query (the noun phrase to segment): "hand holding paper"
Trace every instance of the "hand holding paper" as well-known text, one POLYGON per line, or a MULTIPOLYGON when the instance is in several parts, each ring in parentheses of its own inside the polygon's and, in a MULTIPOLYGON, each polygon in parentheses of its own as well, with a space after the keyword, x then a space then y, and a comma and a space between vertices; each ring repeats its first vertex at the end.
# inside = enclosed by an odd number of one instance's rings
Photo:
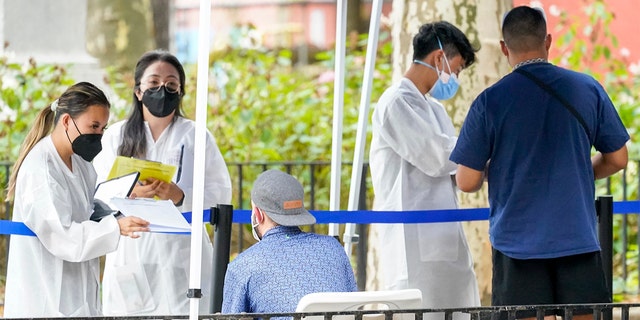
POLYGON ((131 238, 140 238, 139 232, 149 232, 149 222, 142 219, 138 217, 133 216, 131 217, 122 217, 117 220, 120 230, 120 235, 127 236, 131 238))

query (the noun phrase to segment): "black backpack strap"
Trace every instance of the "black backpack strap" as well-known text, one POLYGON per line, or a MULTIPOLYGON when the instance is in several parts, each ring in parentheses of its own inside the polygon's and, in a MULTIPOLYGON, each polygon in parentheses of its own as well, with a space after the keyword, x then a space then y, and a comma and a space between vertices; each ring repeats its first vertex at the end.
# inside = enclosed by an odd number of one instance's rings
POLYGON ((556 91, 529 72, 524 70, 521 68, 517 68, 513 71, 525 76, 531 80, 562 103, 569 112, 577 119, 584 129, 590 140, 591 138, 591 134, 589 129, 584 119, 572 105, 563 97, 556 91))

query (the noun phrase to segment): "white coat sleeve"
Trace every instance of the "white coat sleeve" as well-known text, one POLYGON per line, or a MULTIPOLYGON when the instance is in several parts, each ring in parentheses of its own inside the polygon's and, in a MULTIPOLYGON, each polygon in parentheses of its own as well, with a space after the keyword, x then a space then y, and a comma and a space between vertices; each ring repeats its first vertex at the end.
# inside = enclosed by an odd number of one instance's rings
POLYGON ((118 222, 111 216, 105 217, 100 223, 88 220, 90 212, 85 213, 87 221, 77 222, 72 220, 72 201, 71 197, 86 197, 86 195, 70 194, 70 189, 51 175, 46 167, 41 170, 32 170, 24 175, 20 183, 24 184, 23 192, 16 201, 23 201, 23 221, 36 235, 45 248, 53 255, 67 261, 74 262, 86 261, 103 255, 116 249, 120 236, 118 222))
POLYGON ((455 145, 457 137, 446 134, 442 129, 435 116, 429 108, 419 111, 427 114, 418 114, 414 108, 402 98, 398 97, 390 102, 383 115, 379 132, 381 138, 388 142, 389 146, 401 157, 429 176, 436 177, 449 175, 456 170, 456 165, 449 160, 449 156, 455 145))
POLYGON ((211 133, 207 131, 207 149, 205 162, 206 162, 204 189, 204 201, 205 209, 220 204, 231 204, 231 200, 232 196, 231 191, 231 184, 229 172, 225 162, 215 140, 215 139, 211 133))
MULTIPOLYGON (((204 183, 203 204, 205 210, 218 204, 230 204, 231 200, 231 187, 230 176, 225 162, 213 136, 207 131, 206 138, 204 183)), ((193 143, 187 143, 186 146, 183 164, 182 177, 177 183, 185 195, 181 211, 190 211, 193 198, 193 147, 193 143)))

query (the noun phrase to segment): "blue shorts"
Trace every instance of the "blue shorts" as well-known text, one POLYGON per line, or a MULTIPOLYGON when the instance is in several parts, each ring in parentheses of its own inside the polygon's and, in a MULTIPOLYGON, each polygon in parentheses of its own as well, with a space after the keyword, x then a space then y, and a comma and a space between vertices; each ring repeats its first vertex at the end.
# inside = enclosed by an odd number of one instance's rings
MULTIPOLYGON (((571 304, 611 303, 611 294, 606 282, 600 251, 550 259, 514 259, 507 256, 497 250, 493 250, 492 306, 518 305, 571 304)), ((518 313, 518 317, 536 317, 535 310, 530 313, 518 313)), ((594 312, 588 308, 583 310, 574 310, 574 314, 586 314, 594 312)), ((562 315, 563 310, 559 310, 554 313, 562 315)))

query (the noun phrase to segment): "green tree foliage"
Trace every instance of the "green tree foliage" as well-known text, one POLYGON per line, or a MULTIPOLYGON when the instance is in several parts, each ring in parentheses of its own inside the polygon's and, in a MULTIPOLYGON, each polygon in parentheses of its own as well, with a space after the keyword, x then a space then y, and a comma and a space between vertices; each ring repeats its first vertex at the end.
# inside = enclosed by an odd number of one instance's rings
POLYGON ((0 103, 0 151, 0 161, 12 161, 16 159, 20 146, 38 111, 47 106, 57 98, 69 85, 73 84, 73 80, 70 79, 64 66, 44 64, 38 64, 33 58, 24 64, 9 63, 6 57, 0 57, 0 103))
MULTIPOLYGON (((322 52, 316 55, 317 63, 295 69, 292 64, 292 53, 288 50, 268 51, 229 46, 222 52, 213 53, 212 68, 215 79, 211 91, 217 100, 210 112, 210 127, 214 131, 226 159, 237 162, 258 161, 330 161, 332 144, 334 59, 334 51, 322 52)), ((351 44, 346 57, 343 135, 342 153, 344 161, 352 161, 355 145, 361 86, 364 68, 366 39, 363 35, 355 43, 351 44)), ((390 43, 382 42, 377 59, 372 101, 376 101, 385 88, 391 83, 390 43)), ((320 175, 321 188, 317 191, 322 195, 328 195, 329 175, 328 168, 320 175)), ((348 182, 350 170, 349 166, 343 173, 343 180, 348 182)), ((319 207, 328 208, 328 196, 319 198, 324 200, 319 207)), ((348 185, 343 185, 344 190, 348 190, 348 185)), ((309 178, 307 174, 301 177, 309 178)))
MULTIPOLYGON (((9 62, 7 57, 0 57, 0 116, 0 161, 7 167, 16 159, 23 140, 39 111, 54 101, 69 85, 73 84, 73 80, 69 77, 65 66, 46 64, 38 64, 33 58, 24 64, 9 62)), ((0 181, 2 181, 2 191, 6 188, 5 182, 9 173, 3 170, 0 174, 0 181)), ((5 207, 1 206, 2 216, 7 217, 5 207)), ((0 194, 0 199, 4 200, 4 192, 0 194)))

